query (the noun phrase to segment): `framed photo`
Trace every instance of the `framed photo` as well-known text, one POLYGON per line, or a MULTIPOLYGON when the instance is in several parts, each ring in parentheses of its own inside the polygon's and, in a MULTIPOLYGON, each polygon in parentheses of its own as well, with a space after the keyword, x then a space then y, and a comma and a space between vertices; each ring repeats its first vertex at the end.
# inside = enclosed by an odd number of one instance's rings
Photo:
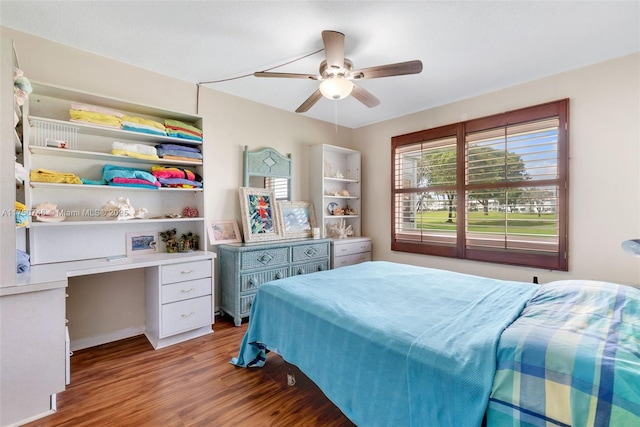
POLYGON ((228 243, 242 242, 242 238, 236 220, 216 220, 207 222, 207 227, 210 244, 214 245, 228 243))
POLYGON ((303 201, 282 201, 277 203, 277 215, 284 238, 301 238, 313 236, 313 230, 316 226, 316 219, 312 203, 303 201))
POLYGON ((278 221, 276 219, 276 202, 275 191, 262 188, 240 187, 239 192, 242 221, 245 242, 250 242, 272 240, 276 240, 282 238, 278 221))
POLYGON ((126 236, 127 256, 132 256, 157 253, 158 251, 158 232, 135 232, 133 233, 127 233, 126 236))

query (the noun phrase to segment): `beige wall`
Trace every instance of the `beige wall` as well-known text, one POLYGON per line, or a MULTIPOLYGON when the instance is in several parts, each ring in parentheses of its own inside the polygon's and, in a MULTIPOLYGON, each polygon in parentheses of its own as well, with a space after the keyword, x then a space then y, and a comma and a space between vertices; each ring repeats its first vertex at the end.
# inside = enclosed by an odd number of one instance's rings
POLYGON ((640 258, 625 254, 620 247, 622 241, 631 238, 640 238, 640 54, 635 54, 431 109, 389 121, 357 129, 354 135, 354 148, 363 151, 363 233, 373 237, 373 258, 515 280, 531 280, 535 274, 543 282, 566 279, 593 279, 640 285, 640 258), (570 98, 570 209, 569 272, 557 272, 394 252, 390 250, 391 223, 390 200, 390 138, 394 136, 564 98, 570 98))

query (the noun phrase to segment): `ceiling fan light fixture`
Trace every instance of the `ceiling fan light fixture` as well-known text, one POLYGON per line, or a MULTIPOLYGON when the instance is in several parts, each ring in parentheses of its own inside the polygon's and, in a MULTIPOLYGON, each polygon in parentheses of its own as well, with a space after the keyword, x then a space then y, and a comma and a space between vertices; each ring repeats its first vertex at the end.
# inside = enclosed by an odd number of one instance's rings
POLYGON ((344 98, 350 95, 352 91, 354 86, 353 82, 349 80, 342 77, 331 77, 324 80, 319 84, 319 89, 323 96, 329 99, 335 100, 339 100, 344 98))

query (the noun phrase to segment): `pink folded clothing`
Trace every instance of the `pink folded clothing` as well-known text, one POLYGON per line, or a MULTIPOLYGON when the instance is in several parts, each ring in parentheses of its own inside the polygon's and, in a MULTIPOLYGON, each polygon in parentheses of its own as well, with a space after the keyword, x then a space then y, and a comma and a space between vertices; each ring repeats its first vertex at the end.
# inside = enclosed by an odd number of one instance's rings
POLYGON ((135 178, 123 178, 115 177, 110 181, 116 184, 140 185, 142 185, 160 187, 161 185, 159 181, 151 182, 143 179, 135 178))

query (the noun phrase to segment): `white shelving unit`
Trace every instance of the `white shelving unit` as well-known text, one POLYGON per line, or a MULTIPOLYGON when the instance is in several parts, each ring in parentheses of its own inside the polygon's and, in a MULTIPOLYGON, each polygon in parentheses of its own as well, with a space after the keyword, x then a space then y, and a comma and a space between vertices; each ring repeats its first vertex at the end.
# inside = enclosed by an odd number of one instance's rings
MULTIPOLYGON (((178 235, 188 232, 199 234, 200 248, 207 248, 204 208, 204 193, 202 188, 169 188, 151 189, 120 186, 31 182, 25 186, 25 205, 33 210, 40 203, 54 203, 65 215, 65 221, 48 223, 31 222, 28 229, 28 243, 32 265, 121 255, 126 253, 126 234, 134 232, 159 232, 175 228, 178 235), (134 219, 122 221, 106 219, 95 213, 109 201, 121 197, 127 198, 135 209, 147 208, 145 219, 134 219), (176 218, 185 207, 195 207, 199 213, 198 218, 176 218)), ((91 181, 101 181, 103 168, 106 164, 150 171, 153 165, 172 166, 190 170, 203 177, 202 162, 179 160, 150 160, 110 154, 113 141, 151 145, 169 143, 202 147, 202 142, 106 127, 87 123, 69 121, 69 111, 73 103, 89 104, 117 110, 127 115, 162 122, 166 119, 175 119, 202 129, 202 119, 198 116, 183 114, 61 87, 31 81, 33 91, 24 109, 24 159, 27 170, 43 169, 59 172, 68 172, 91 181), (75 141, 66 148, 49 147, 43 142, 46 137, 57 139, 56 132, 74 137, 75 141)))
POLYGON ((310 192, 321 234, 321 237, 329 237, 327 228, 333 224, 338 224, 343 219, 346 226, 351 226, 354 232, 353 237, 361 235, 361 167, 361 157, 359 151, 331 145, 320 144, 310 147, 310 192), (335 215, 336 207, 344 210, 351 209, 353 213, 349 214, 335 215))

